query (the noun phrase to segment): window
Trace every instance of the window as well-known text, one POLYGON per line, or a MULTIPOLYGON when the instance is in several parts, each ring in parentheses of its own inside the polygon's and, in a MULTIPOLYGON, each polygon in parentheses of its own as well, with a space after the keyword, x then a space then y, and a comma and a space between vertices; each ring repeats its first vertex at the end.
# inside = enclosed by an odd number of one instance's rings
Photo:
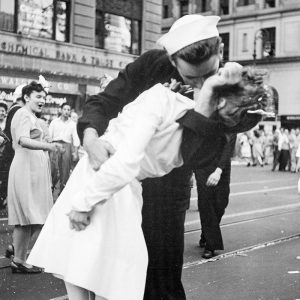
POLYGON ((69 11, 68 3, 65 1, 56 1, 55 10, 55 40, 64 42, 68 41, 69 33, 68 21, 69 11))
POLYGON ((131 19, 125 17, 103 12, 96 10, 95 42, 95 47, 103 49, 111 50, 116 51, 123 53, 128 53, 137 55, 140 54, 140 35, 141 37, 140 21, 131 19))
POLYGON ((221 33, 220 36, 222 40, 223 45, 224 43, 223 56, 223 61, 225 62, 229 61, 229 41, 230 41, 229 37, 229 33, 221 33))
POLYGON ((237 5, 238 6, 247 6, 253 4, 255 4, 255 0, 238 0, 237 5))
POLYGON ((263 57, 274 57, 275 55, 276 37, 276 28, 274 27, 270 27, 272 28, 263 28, 262 31, 262 40, 263 38, 262 49, 263 57))
POLYGON ((247 52, 248 50, 248 37, 247 33, 243 33, 242 44, 242 50, 243 52, 247 52))
POLYGON ((15 1, 11 0, 0 0, 0 30, 12 32, 14 32, 15 22, 15 1))
POLYGON ((185 15, 189 14, 189 1, 187 0, 181 0, 180 3, 180 17, 181 17, 185 15))
POLYGON ((16 0, 17 6, 16 21, 17 25, 16 32, 25 35, 49 39, 53 39, 58 41, 67 42, 69 39, 69 10, 70 0, 38 0, 34 1, 22 0, 16 0))
POLYGON ((220 12, 222 15, 226 15, 229 14, 229 0, 220 0, 220 12))
POLYGON ((263 7, 268 8, 274 8, 276 5, 276 1, 274 0, 265 0, 265 6, 263 7))
POLYGON ((168 5, 163 5, 163 18, 165 19, 169 17, 168 9, 168 5))
POLYGON ((202 0, 201 5, 201 12, 206 12, 207 10, 207 0, 202 0))

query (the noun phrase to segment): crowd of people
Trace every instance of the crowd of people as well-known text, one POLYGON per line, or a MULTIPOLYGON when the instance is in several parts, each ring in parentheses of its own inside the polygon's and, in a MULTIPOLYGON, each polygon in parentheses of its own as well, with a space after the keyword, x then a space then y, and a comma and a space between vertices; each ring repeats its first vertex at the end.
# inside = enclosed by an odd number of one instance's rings
POLYGON ((90 97, 85 105, 83 115, 76 125, 70 118, 71 107, 67 103, 62 105, 60 117, 53 120, 48 128, 40 116, 48 89, 40 82, 32 82, 21 87, 21 97, 16 98, 14 115, 10 117, 11 107, 8 112, 4 133, 8 126, 10 137, 3 133, 2 144, 11 142, 14 153, 9 170, 7 194, 8 224, 14 226, 12 245, 7 249, 6 256, 12 258, 11 269, 17 273, 39 273, 44 270, 65 281, 69 299, 106 299, 115 300, 186 299, 181 279, 183 263, 185 213, 189 206, 191 189, 190 182, 193 170, 196 175, 199 197, 198 203, 203 231, 198 245, 205 247, 204 258, 213 257, 215 249, 224 249, 219 224, 228 203, 230 176, 230 156, 238 133, 250 130, 261 120, 267 98, 262 75, 258 70, 251 70, 233 62, 222 65, 223 46, 217 28, 218 16, 187 15, 176 21, 171 28, 157 43, 165 49, 146 52, 120 72, 117 78, 110 82, 102 93, 90 97), (52 189, 57 183, 57 174, 60 175, 59 191, 60 195, 54 205, 52 189), (87 154, 78 161, 78 133, 87 154), (27 259, 27 252, 31 238, 38 237, 27 259))
POLYGON ((286 128, 276 128, 272 131, 266 132, 262 129, 255 129, 238 135, 235 152, 236 156, 246 163, 247 166, 259 166, 264 167, 264 165, 272 165, 272 171, 287 171, 295 173, 300 173, 300 128, 284 129, 286 128))

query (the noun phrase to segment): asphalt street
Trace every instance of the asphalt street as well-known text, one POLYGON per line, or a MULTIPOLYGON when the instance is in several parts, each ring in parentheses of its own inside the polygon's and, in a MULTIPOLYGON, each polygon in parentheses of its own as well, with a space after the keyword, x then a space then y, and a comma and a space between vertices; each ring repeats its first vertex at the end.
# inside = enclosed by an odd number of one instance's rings
MULTIPOLYGON (((230 202, 222 222, 222 228, 225 250, 217 252, 217 256, 210 260, 205 260, 201 258, 202 249, 198 247, 200 232, 200 223, 196 203, 197 198, 196 189, 193 188, 190 208, 187 213, 185 231, 185 250, 183 276, 183 280, 188 300, 249 300, 255 299, 278 300, 295 300, 300 298, 300 196, 297 192, 297 184, 299 175, 286 172, 271 172, 270 166, 258 167, 233 166, 232 174, 230 202)), ((6 300, 13 299, 35 300, 52 299, 60 300, 67 299, 65 290, 61 281, 48 274, 34 275, 21 275, 11 274, 8 260, 3 256, 6 246, 11 240, 11 229, 7 227, 7 220, 3 217, 0 222, 0 299, 6 300)))

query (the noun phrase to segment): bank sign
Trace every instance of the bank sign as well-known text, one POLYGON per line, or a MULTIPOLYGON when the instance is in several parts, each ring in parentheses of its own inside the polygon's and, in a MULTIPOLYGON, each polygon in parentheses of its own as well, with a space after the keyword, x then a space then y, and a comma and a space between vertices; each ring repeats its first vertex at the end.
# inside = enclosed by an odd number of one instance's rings
POLYGON ((24 37, 17 37, 10 35, 3 35, 1 37, 0 48, 0 52, 10 54, 47 59, 64 62, 88 65, 92 66, 119 70, 124 68, 129 63, 133 61, 135 57, 120 53, 109 53, 106 51, 78 45, 67 45, 47 40, 43 41, 24 37))

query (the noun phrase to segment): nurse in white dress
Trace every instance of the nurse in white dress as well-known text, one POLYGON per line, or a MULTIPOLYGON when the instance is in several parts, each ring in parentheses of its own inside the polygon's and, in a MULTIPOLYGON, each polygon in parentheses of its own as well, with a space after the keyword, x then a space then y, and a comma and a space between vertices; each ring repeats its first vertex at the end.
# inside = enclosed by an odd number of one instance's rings
POLYGON ((87 156, 82 158, 74 170, 64 190, 56 202, 28 259, 28 263, 44 268, 46 272, 52 273, 65 281, 70 299, 88 299, 88 290, 96 294, 96 299, 123 300, 139 300, 143 299, 145 281, 147 266, 147 251, 141 227, 141 218, 142 196, 141 186, 139 181, 147 177, 160 177, 183 164, 180 149, 182 138, 182 129, 176 121, 189 110, 194 109, 196 102, 170 90, 160 84, 158 84, 142 94, 134 101, 126 106, 121 114, 116 118, 110 121, 107 132, 100 138, 110 143, 116 150, 115 154, 108 159, 101 167, 99 171, 94 171, 89 164, 87 156), (71 211, 84 212, 90 217, 88 226, 83 231, 76 231, 71 228, 68 215, 71 211), (78 298, 78 287, 82 288, 82 296, 78 298), (71 296, 75 285, 77 289, 74 298, 71 296))
POLYGON ((179 94, 174 93, 159 84, 144 93, 133 102, 126 106, 118 118, 111 120, 107 132, 100 138, 109 142, 116 150, 115 154, 101 166, 100 170, 96 172, 90 167, 87 156, 82 158, 74 170, 64 190, 56 202, 27 261, 33 265, 43 267, 46 272, 53 273, 67 282, 93 292, 98 296, 111 300, 139 300, 143 298, 147 264, 147 251, 141 227, 141 213, 142 201, 141 186, 139 181, 147 177, 160 177, 170 172, 173 168, 181 166, 183 162, 180 153, 182 130, 176 120, 195 107, 195 102, 179 94), (72 209, 83 212, 93 210, 88 227, 82 231, 75 231, 70 228, 68 214, 72 209))

